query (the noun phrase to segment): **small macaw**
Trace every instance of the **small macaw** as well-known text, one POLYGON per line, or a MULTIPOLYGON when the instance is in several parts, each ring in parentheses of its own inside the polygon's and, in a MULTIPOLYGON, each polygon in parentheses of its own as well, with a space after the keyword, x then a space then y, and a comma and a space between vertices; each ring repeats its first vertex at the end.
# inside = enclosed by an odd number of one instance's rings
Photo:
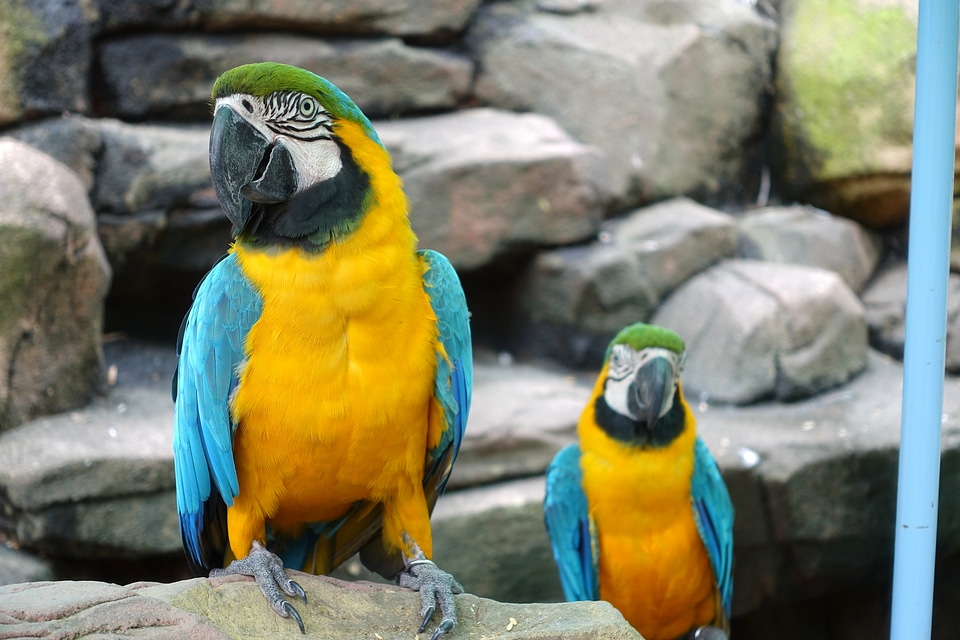
POLYGON ((559 452, 546 472, 545 522, 567 600, 608 600, 646 640, 673 640, 679 638, 727 638, 731 605, 734 508, 716 463, 696 431, 695 419, 683 396, 680 377, 685 351, 683 339, 666 328, 640 323, 624 328, 611 342, 590 400, 578 421, 579 446, 570 444, 559 452))
POLYGON ((304 630, 301 615, 282 593, 306 600, 305 592, 283 570, 285 566, 325 574, 359 551, 364 565, 421 593, 422 632, 439 604, 443 617, 432 638, 438 638, 457 624, 454 594, 463 592, 457 580, 433 564, 430 514, 456 459, 471 404, 472 352, 466 301, 457 274, 444 255, 417 250, 401 182, 378 135, 360 109, 331 82, 305 70, 274 62, 237 66, 216 79, 212 92, 213 122, 210 135, 210 167, 216 194, 235 231, 229 253, 201 281, 180 331, 174 388, 175 412, 174 437, 176 489, 181 535, 188 563, 195 575, 244 574, 253 576, 272 608, 304 630))

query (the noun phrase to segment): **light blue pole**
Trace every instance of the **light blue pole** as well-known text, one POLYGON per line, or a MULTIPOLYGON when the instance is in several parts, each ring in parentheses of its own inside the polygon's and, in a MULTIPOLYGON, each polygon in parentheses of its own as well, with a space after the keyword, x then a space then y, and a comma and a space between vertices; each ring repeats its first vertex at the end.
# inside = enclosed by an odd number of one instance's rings
POLYGON ((908 277, 903 395, 891 630, 891 640, 929 640, 931 628, 939 486, 941 420, 945 345, 946 305, 953 189, 958 60, 958 0, 920 0, 911 199, 908 258, 908 277))

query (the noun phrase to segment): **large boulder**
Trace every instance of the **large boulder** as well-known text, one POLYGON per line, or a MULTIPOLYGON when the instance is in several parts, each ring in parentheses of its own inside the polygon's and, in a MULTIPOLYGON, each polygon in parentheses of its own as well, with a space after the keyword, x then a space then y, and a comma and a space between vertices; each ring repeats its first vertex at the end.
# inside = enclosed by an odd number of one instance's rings
POLYGON ((76 175, 57 161, 19 141, 0 138, 0 165, 5 168, 0 178, 0 298, 4 301, 0 313, 0 431, 33 416, 67 410, 85 404, 103 385, 103 358, 101 347, 103 304, 110 281, 110 268, 96 233, 94 216, 84 187, 76 175))
POLYGON ((691 279, 663 304, 652 318, 653 323, 669 327, 683 336, 687 344, 687 356, 684 376, 688 390, 716 401, 744 404, 767 398, 790 400, 810 396, 846 382, 865 367, 868 338, 863 306, 856 296, 837 274, 819 268, 744 260, 728 260, 691 279))
POLYGON ((911 167, 917 19, 916 0, 898 0, 876 3, 859 0, 782 0, 782 40, 777 57, 777 95, 773 125, 778 186, 787 196, 811 202, 834 213, 854 218, 874 227, 888 227, 904 221, 908 210, 911 167))
POLYGON ((594 236, 601 223, 608 195, 602 155, 594 148, 571 139, 552 119, 536 114, 515 114, 489 109, 475 109, 437 116, 373 123, 393 158, 395 168, 403 179, 410 206, 412 224, 419 237, 421 247, 435 249, 445 254, 457 268, 469 270, 484 266, 504 254, 540 246, 570 243, 594 236))
POLYGON ((100 47, 98 61, 103 74, 107 110, 118 117, 139 119, 150 117, 208 118, 211 88, 217 76, 230 68, 250 62, 266 60, 302 67, 327 78, 352 98, 368 117, 375 118, 413 112, 454 108, 467 95, 472 79, 472 63, 464 56, 440 50, 407 46, 400 38, 342 40, 338 39, 324 40, 304 36, 282 35, 177 35, 152 33, 115 38, 107 41, 100 47))
POLYGON ((517 350, 524 354, 553 357, 570 364, 589 366, 600 362, 609 341, 624 326, 649 319, 664 298, 686 280, 720 260, 735 255, 736 227, 732 217, 683 197, 633 211, 604 225, 597 241, 585 245, 559 248, 539 253, 518 284, 515 297, 518 315, 517 350))
POLYGON ((738 221, 738 252, 741 257, 779 263, 808 265, 833 271, 841 277, 853 291, 859 292, 873 275, 881 256, 882 241, 879 235, 846 218, 833 217, 830 213, 809 206, 796 205, 787 207, 770 207, 752 211, 738 221))
POLYGON ((744 178, 750 167, 761 118, 761 107, 772 73, 771 57, 777 42, 776 24, 762 18, 745 3, 727 1, 684 4, 684 10, 671 13, 657 7, 662 2, 597 2, 594 10, 563 14, 532 1, 489 3, 481 8, 467 38, 481 65, 475 93, 489 105, 505 109, 530 110, 553 117, 576 138, 602 149, 608 156, 613 189, 623 206, 684 194, 712 198, 722 195, 743 197, 744 178))

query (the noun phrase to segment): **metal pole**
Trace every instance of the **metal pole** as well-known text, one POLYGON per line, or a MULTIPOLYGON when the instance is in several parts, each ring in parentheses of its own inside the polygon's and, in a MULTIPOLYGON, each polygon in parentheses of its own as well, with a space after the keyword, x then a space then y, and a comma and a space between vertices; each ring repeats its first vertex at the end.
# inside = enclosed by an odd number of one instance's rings
POLYGON ((903 395, 891 630, 891 640, 929 640, 931 631, 938 505, 941 424, 946 324, 946 298, 953 194, 958 60, 958 0, 921 0, 919 6, 918 42, 908 260, 908 277, 903 395))

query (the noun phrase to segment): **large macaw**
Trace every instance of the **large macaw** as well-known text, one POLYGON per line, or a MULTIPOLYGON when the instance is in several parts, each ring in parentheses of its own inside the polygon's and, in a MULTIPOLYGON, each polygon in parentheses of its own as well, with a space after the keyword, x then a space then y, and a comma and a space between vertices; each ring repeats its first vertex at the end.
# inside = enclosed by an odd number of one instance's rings
POLYGON ((359 108, 332 83, 310 72, 283 64, 263 63, 239 66, 219 76, 213 87, 209 161, 216 194, 236 236, 228 254, 200 282, 178 338, 179 368, 174 380, 175 417, 174 434, 176 489, 181 535, 190 568, 197 575, 232 573, 252 575, 275 612, 304 626, 300 614, 281 592, 306 600, 303 589, 283 572, 284 566, 325 574, 359 550, 366 566, 422 593, 422 632, 439 604, 443 616, 433 638, 452 630, 457 620, 453 594, 463 592, 456 579, 433 565, 430 514, 447 481, 461 442, 471 400, 472 356, 467 307, 459 279, 447 259, 434 251, 417 251, 401 183, 376 132, 359 108))
POLYGON ((547 470, 544 517, 567 600, 607 600, 648 640, 673 640, 677 638, 727 638, 731 605, 734 508, 716 463, 696 432, 695 419, 683 396, 680 377, 685 350, 683 339, 666 328, 640 323, 624 328, 611 342, 592 395, 578 422, 579 444, 562 449, 547 470))

